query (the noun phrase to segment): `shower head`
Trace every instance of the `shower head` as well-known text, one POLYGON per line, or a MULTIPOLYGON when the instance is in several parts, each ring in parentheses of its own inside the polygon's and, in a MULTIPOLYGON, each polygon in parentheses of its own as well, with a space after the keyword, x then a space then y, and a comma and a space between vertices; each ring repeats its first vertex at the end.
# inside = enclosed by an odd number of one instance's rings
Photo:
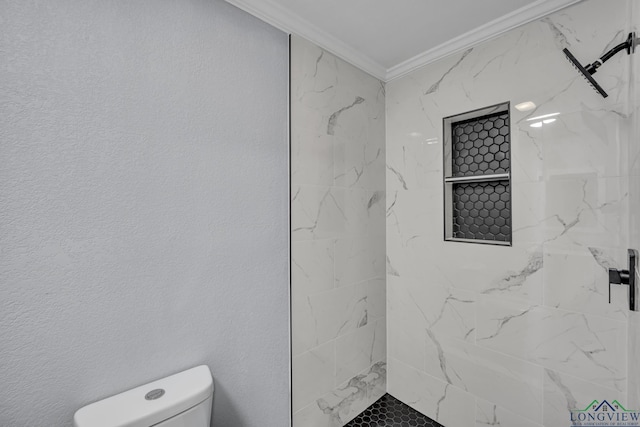
POLYGON ((586 68, 582 66, 570 51, 566 47, 563 51, 568 59, 577 70, 588 82, 592 87, 595 90, 605 98, 609 96, 608 95, 592 76, 586 68))
POLYGON ((639 42, 635 32, 633 32, 628 34, 627 40, 619 44, 607 52, 594 62, 586 66, 582 66, 569 50, 566 47, 563 51, 568 59, 572 64, 592 86, 592 87, 606 99, 608 95, 592 76, 603 64, 622 50, 626 50, 627 54, 635 53, 635 49, 639 42))

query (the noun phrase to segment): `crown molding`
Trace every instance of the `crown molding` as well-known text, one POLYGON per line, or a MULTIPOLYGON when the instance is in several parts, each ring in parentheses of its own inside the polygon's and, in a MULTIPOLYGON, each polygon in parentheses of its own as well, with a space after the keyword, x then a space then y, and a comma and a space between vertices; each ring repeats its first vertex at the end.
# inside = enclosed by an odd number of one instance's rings
POLYGON ((277 28, 287 33, 294 34, 305 38, 331 53, 355 66, 365 72, 385 82, 401 77, 421 67, 454 53, 464 50, 480 43, 496 37, 510 30, 582 1, 584 0, 540 0, 501 17, 415 56, 388 69, 337 38, 329 34, 278 4, 270 0, 225 0, 229 3, 251 14, 277 28))
POLYGON ((277 28, 287 33, 294 34, 307 39, 322 48, 378 79, 384 81, 387 73, 386 68, 347 44, 325 32, 296 14, 269 0, 225 0, 229 3, 251 14, 277 28))
POLYGON ((505 15, 424 52, 388 69, 385 78, 387 82, 405 75, 419 68, 449 55, 469 48, 483 42, 499 36, 510 30, 538 19, 584 0, 539 0, 531 4, 505 15))

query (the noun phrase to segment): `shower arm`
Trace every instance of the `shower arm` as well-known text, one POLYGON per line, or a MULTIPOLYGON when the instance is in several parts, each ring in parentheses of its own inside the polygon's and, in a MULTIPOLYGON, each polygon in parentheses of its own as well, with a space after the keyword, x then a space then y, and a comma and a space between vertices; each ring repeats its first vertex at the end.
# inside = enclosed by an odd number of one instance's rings
POLYGON ((636 36, 636 32, 629 33, 626 41, 616 46, 607 52, 597 60, 591 64, 586 66, 585 68, 588 73, 592 75, 596 73, 598 68, 603 65, 606 61, 610 59, 622 50, 626 50, 629 55, 635 52, 635 47, 639 44, 639 40, 636 36))

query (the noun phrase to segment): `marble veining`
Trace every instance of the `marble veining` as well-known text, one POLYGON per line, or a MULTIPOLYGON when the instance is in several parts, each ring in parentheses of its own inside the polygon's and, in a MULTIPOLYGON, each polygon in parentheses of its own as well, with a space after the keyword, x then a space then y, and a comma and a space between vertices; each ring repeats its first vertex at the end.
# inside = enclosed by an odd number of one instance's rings
POLYGON ((386 258, 387 274, 393 276, 399 276, 399 274, 397 270, 395 270, 391 264, 389 257, 387 256, 386 258))
POLYGON ((591 254, 598 265, 608 272, 609 268, 615 268, 615 261, 612 260, 604 250, 599 248, 589 247, 588 249, 591 254))
POLYGON ((565 398, 567 405, 567 411, 570 411, 578 407, 578 403, 571 391, 567 386, 562 383, 562 380, 559 375, 552 371, 545 368, 545 373, 548 377, 561 391, 565 398))
POLYGON ((423 95, 428 95, 437 91, 445 78, 464 61, 464 60, 473 50, 473 48, 469 48, 461 55, 457 62, 450 67, 423 95))
POLYGON ((563 31, 568 29, 564 28, 558 28, 563 25, 561 23, 556 24, 552 18, 548 17, 540 20, 545 23, 549 28, 553 36, 555 42, 558 49, 563 49, 572 45, 568 40, 563 31))
POLYGON ((368 372, 354 377, 341 387, 334 393, 329 396, 317 400, 317 406, 324 414, 329 415, 332 423, 343 423, 348 420, 344 419, 345 414, 351 414, 351 407, 358 401, 365 400, 379 390, 383 390, 386 376, 386 364, 383 362, 378 362, 372 366, 368 372))
POLYGON ((401 173, 396 170, 392 167, 388 165, 387 164, 387 169, 393 173, 398 180, 402 185, 402 187, 404 190, 408 190, 408 188, 406 182, 403 177, 401 173))
POLYGON ((337 123, 339 116, 345 111, 361 103, 365 102, 364 98, 356 96, 355 100, 349 105, 341 108, 337 111, 332 114, 331 115, 328 121, 327 128, 327 135, 334 135, 335 131, 334 129, 337 123))
POLYGON ((291 288, 293 395, 294 427, 326 427, 341 426, 384 394, 386 386, 386 346, 385 233, 386 195, 384 177, 385 164, 384 123, 385 84, 299 37, 291 37, 291 181, 292 281, 291 288))
POLYGON ((491 287, 482 291, 482 293, 487 294, 497 293, 516 287, 521 287, 529 277, 540 271, 543 267, 543 253, 540 251, 535 251, 529 259, 526 266, 517 272, 508 272, 506 276, 500 279, 496 282, 494 287, 491 287))
POLYGON ((597 80, 610 93, 606 100, 592 90, 566 61, 561 49, 567 47, 585 64, 626 38, 630 3, 587 0, 387 83, 386 164, 386 242, 388 349, 388 390, 399 399, 442 424, 460 427, 503 425, 558 427, 567 421, 568 410, 588 404, 594 398, 626 398, 628 390, 640 389, 628 374, 627 355, 640 341, 629 336, 630 322, 624 287, 612 287, 612 304, 608 304, 608 269, 626 265, 625 252, 631 243, 630 231, 640 229, 631 207, 638 206, 633 165, 640 152, 630 144, 638 122, 630 110, 629 56, 616 56, 598 71, 597 80), (443 242, 444 209, 442 195, 443 160, 451 159, 442 146, 442 118, 504 102, 511 101, 512 207, 513 247, 499 247, 443 242), (535 101, 536 109, 521 113, 512 106, 523 101, 535 101), (535 117, 550 114, 554 120, 532 128, 535 117))
POLYGON ((369 210, 375 205, 384 201, 385 193, 386 192, 380 191, 375 191, 372 195, 368 202, 367 206, 367 210, 369 210))

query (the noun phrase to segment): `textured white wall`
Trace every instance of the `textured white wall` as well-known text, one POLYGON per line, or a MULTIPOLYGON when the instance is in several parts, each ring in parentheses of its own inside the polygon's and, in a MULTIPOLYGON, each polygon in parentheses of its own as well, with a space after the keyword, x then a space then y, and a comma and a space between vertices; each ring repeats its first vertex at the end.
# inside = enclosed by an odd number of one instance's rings
POLYGON ((40 1, 2 0, 0 6, 0 425, 5 427, 70 426, 73 412, 87 403, 201 363, 209 364, 215 376, 214 424, 221 427, 289 425, 288 281, 287 98, 288 51, 286 35, 220 1, 100 1, 72 0, 40 1))

